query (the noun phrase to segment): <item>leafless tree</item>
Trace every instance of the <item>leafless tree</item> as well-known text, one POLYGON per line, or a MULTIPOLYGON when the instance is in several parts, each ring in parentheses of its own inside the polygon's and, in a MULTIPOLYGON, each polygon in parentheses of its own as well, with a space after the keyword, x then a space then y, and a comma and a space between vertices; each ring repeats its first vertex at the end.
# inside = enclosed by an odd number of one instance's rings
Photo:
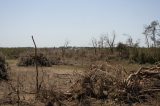
POLYGON ((62 56, 63 58, 66 52, 66 48, 68 48, 69 42, 70 44, 69 40, 65 40, 64 44, 61 49, 62 51, 62 56))
POLYGON ((115 45, 114 42, 115 44, 115 39, 116 35, 115 32, 113 32, 112 37, 112 38, 107 37, 109 36, 105 36, 106 44, 107 45, 109 46, 111 53, 113 53, 113 49, 115 45))
POLYGON ((149 35, 144 33, 147 46, 149 49, 150 45, 148 36, 149 35))
POLYGON ((97 53, 98 42, 96 38, 92 38, 92 47, 93 45, 95 56, 97 53))
POLYGON ((67 48, 70 42, 69 40, 65 40, 64 45, 65 48, 67 48))
POLYGON ((105 43, 105 39, 106 35, 104 34, 102 34, 99 39, 98 44, 100 48, 104 48, 105 43))
POLYGON ((159 39, 160 35, 160 25, 158 21, 152 21, 150 25, 146 25, 143 33, 146 37, 147 46, 148 45, 149 45, 148 37, 149 35, 152 42, 153 40, 153 46, 156 47, 160 45, 160 37, 159 39))
POLYGON ((35 60, 36 74, 36 89, 38 91, 36 91, 38 95, 39 91, 39 79, 38 81, 39 77, 38 65, 37 58, 37 48, 33 35, 32 38, 35 48, 35 60))
POLYGON ((133 44, 134 46, 133 40, 131 36, 128 37, 126 42, 129 47, 133 47, 133 44))

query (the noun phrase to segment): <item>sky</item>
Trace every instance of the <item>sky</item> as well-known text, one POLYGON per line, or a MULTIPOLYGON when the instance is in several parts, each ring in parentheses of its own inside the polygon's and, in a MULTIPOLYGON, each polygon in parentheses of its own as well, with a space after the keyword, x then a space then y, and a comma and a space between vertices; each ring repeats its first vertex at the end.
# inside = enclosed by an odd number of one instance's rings
POLYGON ((140 39, 142 45, 144 45, 144 35, 142 34, 145 25, 150 24, 151 21, 156 20, 160 21, 160 0, 0 0, 0 47, 32 47, 33 43, 31 37, 33 35, 38 47, 52 47, 57 46, 55 47, 63 46, 65 41, 70 41, 69 46, 91 46, 91 40, 93 37, 97 38, 103 34, 108 34, 108 36, 112 36, 112 32, 115 31, 116 35, 116 42, 124 42, 128 37, 123 35, 126 34, 131 35, 134 41, 140 39))

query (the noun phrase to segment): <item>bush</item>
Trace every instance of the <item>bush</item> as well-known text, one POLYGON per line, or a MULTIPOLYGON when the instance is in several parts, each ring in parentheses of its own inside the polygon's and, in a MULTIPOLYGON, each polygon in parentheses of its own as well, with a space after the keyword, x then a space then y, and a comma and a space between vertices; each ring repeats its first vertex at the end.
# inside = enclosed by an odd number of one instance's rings
POLYGON ((7 72, 7 65, 6 64, 4 55, 1 53, 0 54, 0 79, 3 80, 1 79, 5 80, 9 79, 6 77, 8 77, 7 72))
POLYGON ((160 54, 159 56, 160 52, 159 48, 148 48, 150 49, 142 48, 132 48, 130 58, 130 60, 141 64, 150 63, 148 64, 153 64, 159 61, 160 61, 160 54))
POLYGON ((116 48, 119 53, 119 56, 122 58, 129 58, 129 48, 126 44, 120 43, 119 42, 116 48))
POLYGON ((52 66, 53 62, 50 60, 52 59, 50 59, 42 53, 38 53, 37 58, 35 57, 34 53, 26 53, 28 54, 24 54, 20 57, 18 65, 21 66, 34 66, 36 63, 36 58, 37 60, 37 64, 40 66, 44 66, 48 67, 52 66))

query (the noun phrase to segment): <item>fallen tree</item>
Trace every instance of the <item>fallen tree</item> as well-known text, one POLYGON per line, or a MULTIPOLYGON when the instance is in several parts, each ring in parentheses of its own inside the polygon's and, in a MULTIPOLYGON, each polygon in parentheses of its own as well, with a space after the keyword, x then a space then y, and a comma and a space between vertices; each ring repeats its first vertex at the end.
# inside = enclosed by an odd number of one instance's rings
POLYGON ((127 78, 127 73, 121 68, 119 67, 115 68, 117 67, 108 66, 104 68, 103 64, 99 67, 95 65, 93 66, 92 66, 90 70, 89 70, 84 74, 78 76, 82 76, 79 78, 71 88, 69 92, 73 95, 74 99, 78 99, 80 102, 89 97, 91 98, 95 98, 101 100, 107 100, 109 99, 117 103, 123 103, 128 104, 141 103, 149 101, 152 98, 157 98, 160 92, 160 68, 158 65, 150 68, 143 67, 141 68, 136 72, 132 74, 130 74, 127 78))
MULTIPOLYGON (((61 105, 68 104, 66 105, 70 105, 72 104, 77 105, 81 104, 83 106, 87 104, 87 106, 91 106, 94 104, 98 105, 94 102, 101 101, 111 101, 116 104, 127 104, 131 105, 137 103, 146 103, 152 100, 152 99, 157 100, 160 94, 160 67, 159 65, 150 67, 143 67, 131 74, 125 70, 122 66, 114 66, 106 64, 102 64, 104 65, 93 65, 87 70, 83 73, 73 73, 73 75, 69 74, 64 75, 66 76, 73 77, 73 83, 69 89, 67 93, 62 89, 51 86, 46 87, 44 83, 44 85, 40 90, 38 95, 38 99, 43 103, 47 104, 47 106, 53 105, 54 104, 61 105)), ((56 74, 55 77, 59 77, 63 74, 56 74)), ((66 82, 66 80, 63 75, 64 78, 66 82)))

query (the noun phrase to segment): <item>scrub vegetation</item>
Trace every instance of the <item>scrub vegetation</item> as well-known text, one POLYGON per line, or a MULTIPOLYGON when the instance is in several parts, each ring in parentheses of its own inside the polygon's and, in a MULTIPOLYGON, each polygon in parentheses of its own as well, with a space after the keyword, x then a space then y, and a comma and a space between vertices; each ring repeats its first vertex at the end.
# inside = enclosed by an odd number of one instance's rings
POLYGON ((102 35, 98 38, 92 38, 91 43, 93 47, 73 47, 69 46, 69 42, 65 42, 64 46, 60 47, 46 48, 38 48, 34 39, 32 35, 32 39, 35 47, 7 48, 0 48, 0 105, 7 106, 77 106, 145 106, 159 106, 160 104, 160 44, 159 21, 153 21, 143 29, 144 35, 146 42, 146 47, 141 47, 138 41, 134 43, 131 36, 128 37, 126 43, 122 42, 115 44, 116 34, 114 31, 110 36, 108 35, 102 35))

